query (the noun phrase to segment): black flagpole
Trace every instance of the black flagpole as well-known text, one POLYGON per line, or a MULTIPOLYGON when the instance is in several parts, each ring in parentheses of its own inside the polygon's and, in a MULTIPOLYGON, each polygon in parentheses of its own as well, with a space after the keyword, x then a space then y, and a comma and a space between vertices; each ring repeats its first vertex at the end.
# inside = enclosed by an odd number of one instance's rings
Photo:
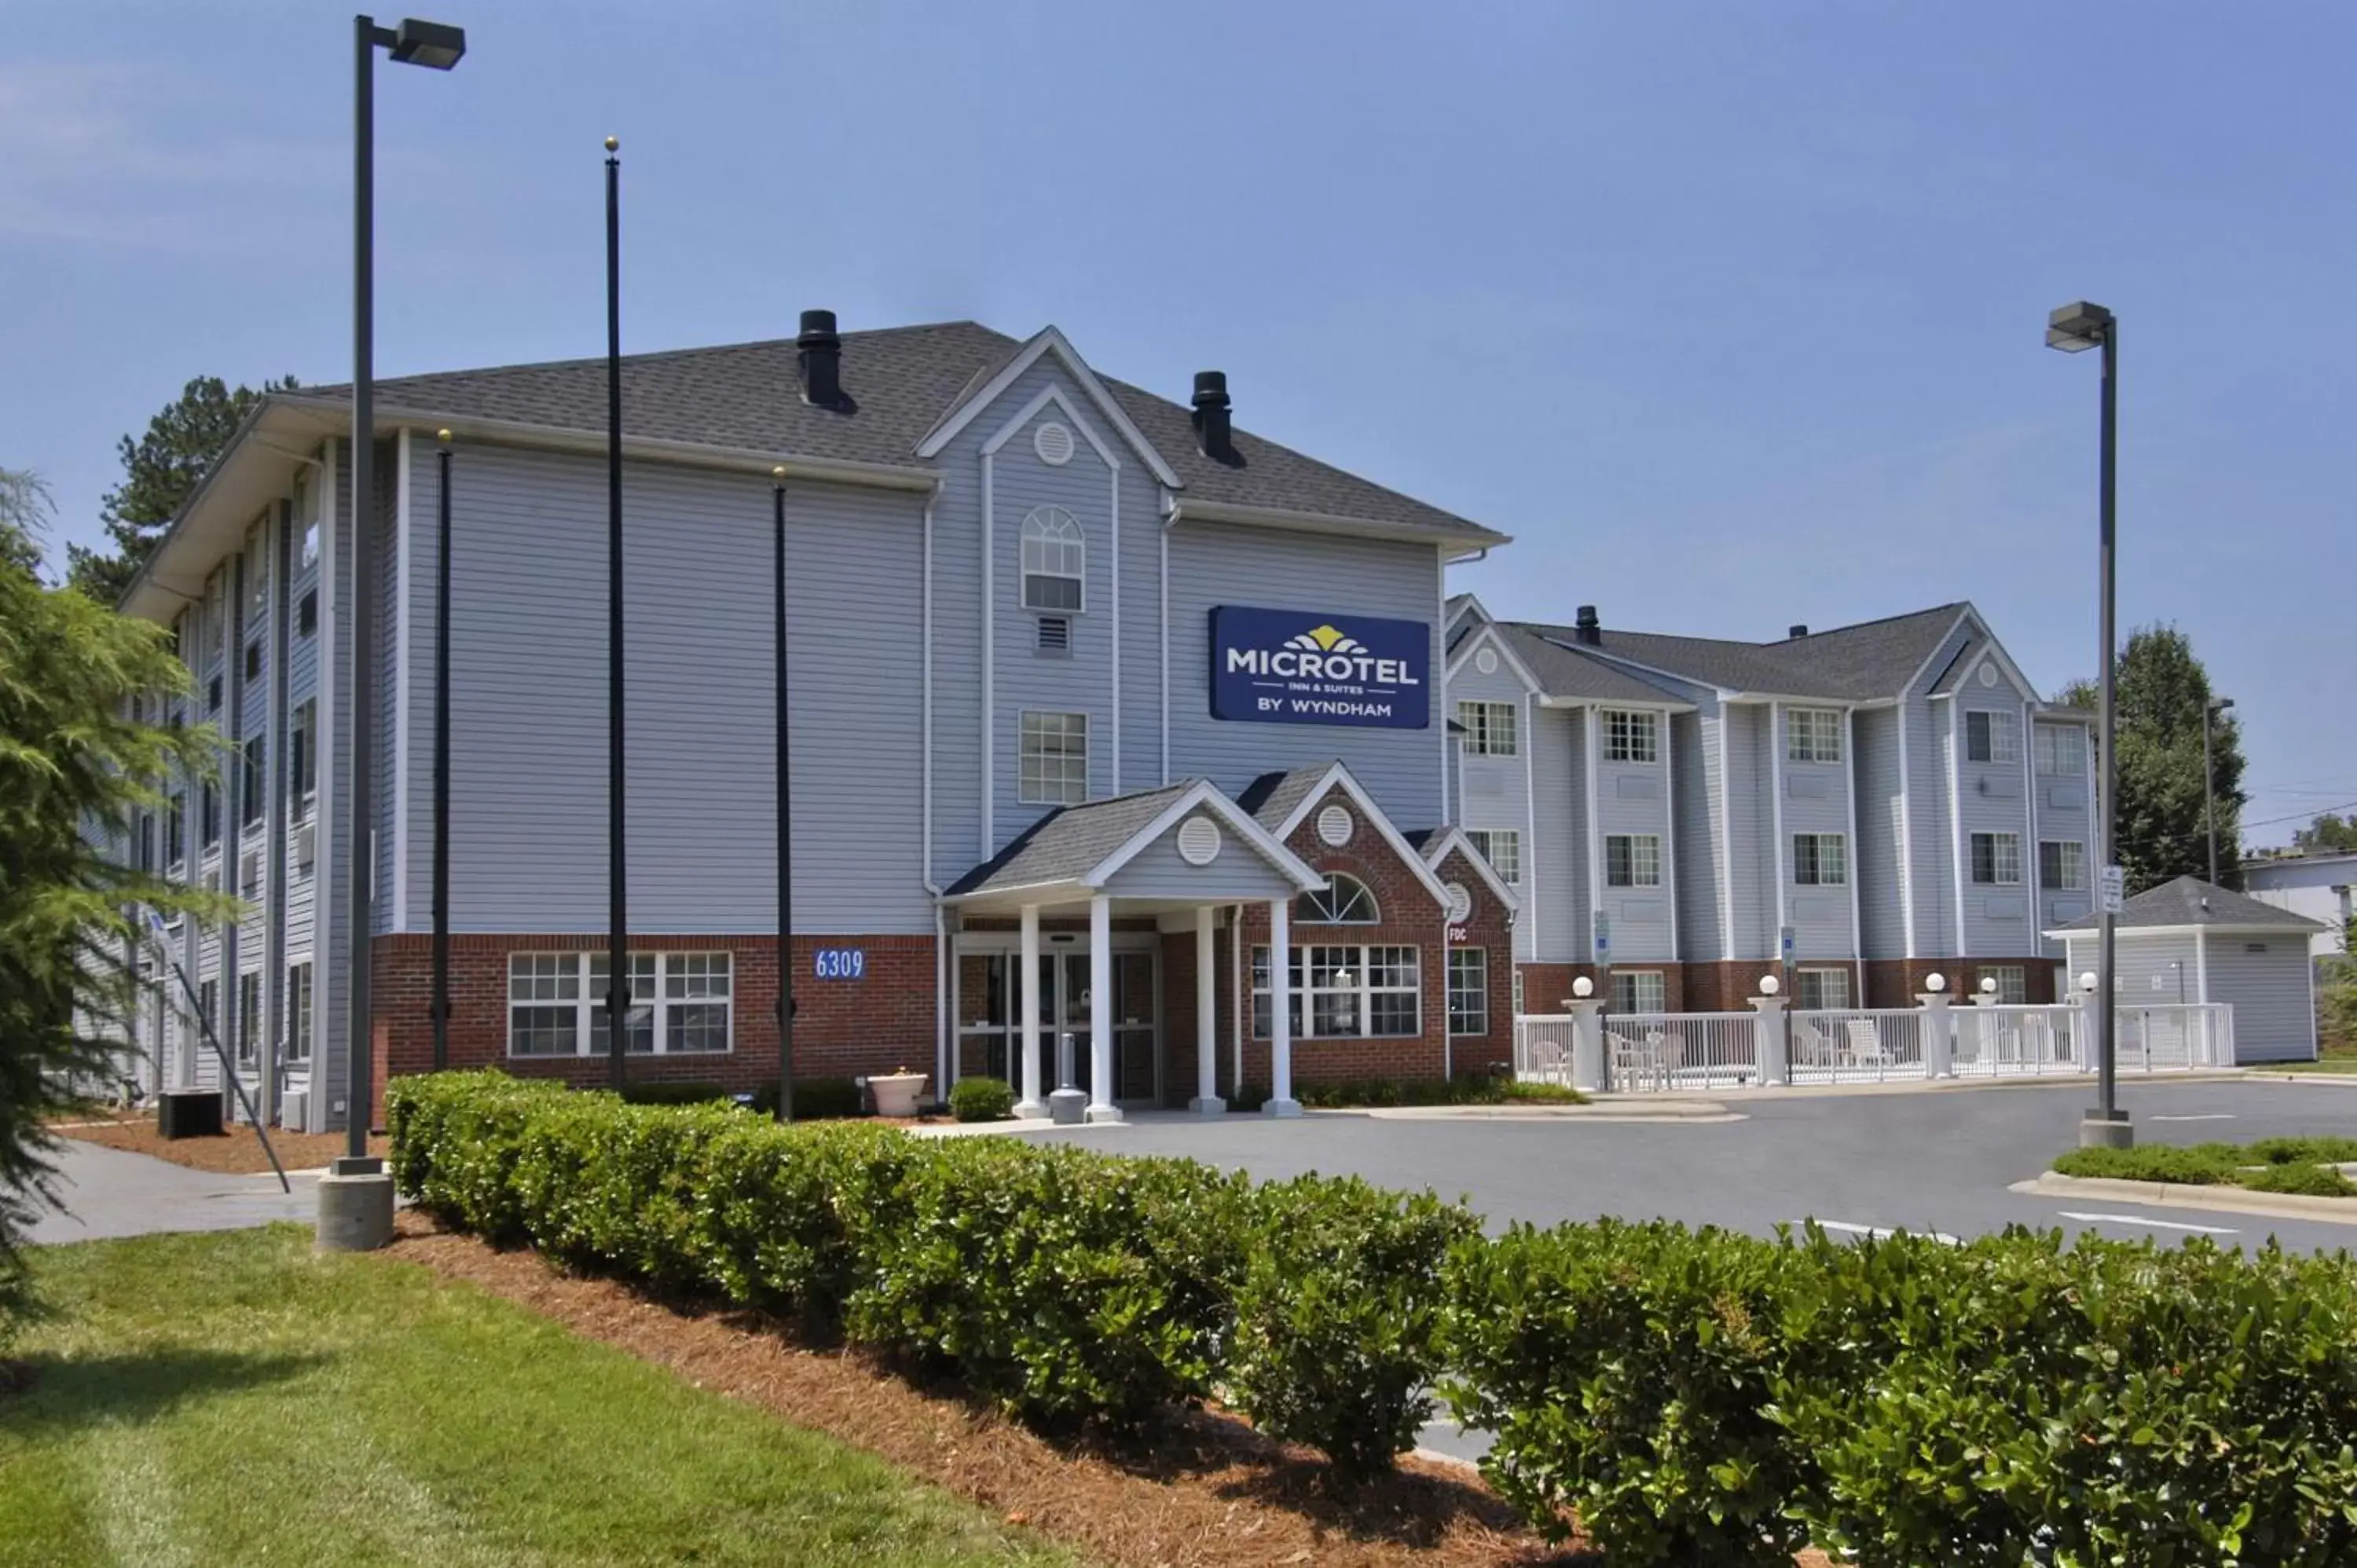
POLYGON ((448 825, 450 753, 450 660, 451 490, 452 461, 451 431, 439 430, 434 724, 434 783, 432 1006, 434 1070, 445 1070, 448 1065, 447 1029, 449 1005, 448 825))
POLYGON ((773 469, 773 561, 777 822, 778 971, 779 979, 780 1090, 777 1116, 780 1123, 792 1121, 792 1074, 791 918, 790 753, 785 529, 786 509, 785 468, 773 469))
POLYGON ((607 137, 606 177, 608 440, 608 513, 609 907, 608 1012, 609 1083, 618 1091, 626 1082, 625 1050, 630 984, 627 943, 625 809, 622 438, 620 358, 619 179, 618 137, 607 137))

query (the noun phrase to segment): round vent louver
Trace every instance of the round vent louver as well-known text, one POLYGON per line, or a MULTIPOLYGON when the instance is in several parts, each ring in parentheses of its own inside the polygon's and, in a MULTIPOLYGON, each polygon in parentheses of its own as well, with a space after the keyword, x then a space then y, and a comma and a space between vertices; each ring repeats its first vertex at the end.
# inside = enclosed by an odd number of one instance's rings
POLYGON ((1483 647, 1475 654, 1475 664, 1480 672, 1485 675, 1494 673, 1498 668, 1499 660, 1496 651, 1492 648, 1483 647))
POLYGON ((1198 867, 1207 865, 1218 857, 1223 843, 1223 836, 1217 823, 1208 817, 1197 816, 1189 819, 1178 830, 1176 840, 1178 854, 1186 864, 1198 867))
POLYGON ((1985 662, 1979 669, 1977 677, 1980 684, 1987 688, 1993 688, 1998 683, 1999 676, 1995 667, 1985 662))
POLYGON ((1355 828, 1354 820, 1348 810, 1338 804, 1329 806, 1320 811, 1317 820, 1317 832, 1321 841, 1329 846, 1338 848, 1349 843, 1355 828))
POLYGON ((1035 450, 1042 462, 1053 467, 1061 467, 1070 462, 1075 450, 1073 435, 1070 428, 1061 423, 1051 421, 1041 424, 1035 431, 1034 441, 1035 450))
POLYGON ((1469 915, 1472 906, 1472 897, 1469 888, 1463 883, 1452 881, 1446 885, 1445 889, 1448 902, 1448 921, 1453 924, 1462 923, 1469 915))

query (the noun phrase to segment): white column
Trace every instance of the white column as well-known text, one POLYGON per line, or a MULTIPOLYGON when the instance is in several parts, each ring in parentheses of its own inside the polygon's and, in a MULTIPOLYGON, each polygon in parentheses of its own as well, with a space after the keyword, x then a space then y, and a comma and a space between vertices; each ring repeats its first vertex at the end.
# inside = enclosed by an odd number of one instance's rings
POLYGON ((1020 909, 1020 972, 1017 979, 1020 1030, 1020 1099, 1014 1111, 1018 1117, 1045 1118, 1049 1110, 1041 1089, 1039 907, 1026 904, 1020 909))
POLYGON ((1275 1117, 1297 1117, 1303 1110, 1291 1094, 1291 1049, 1289 978, 1289 899, 1275 899, 1270 903, 1271 1094, 1263 1108, 1263 1114, 1275 1117))
POLYGON ((1100 895, 1090 899, 1091 986, 1090 991, 1091 1082, 1086 1118, 1091 1123, 1123 1121, 1122 1113, 1113 1102, 1114 1071, 1113 1008, 1114 981, 1110 923, 1111 897, 1100 895))
POLYGON ((1951 1013, 1951 999, 1945 992, 1926 992, 1919 994, 1918 1001, 1923 1009, 1922 1028, 1922 1056, 1927 1078, 1947 1079, 1955 1077, 1953 1038, 1953 1019, 1951 1013))
POLYGON ((1195 949, 1198 1085, 1189 1109, 1199 1114, 1214 1115, 1224 1112, 1226 1103, 1216 1095, 1216 1036, 1215 931, 1216 906, 1201 905, 1196 910, 1195 949))
POLYGON ((1791 1083, 1789 1026, 1785 998, 1780 995, 1756 995, 1749 1000, 1755 1010, 1755 1055, 1763 1086, 1780 1086, 1791 1083))
POLYGON ((1591 997, 1573 1000, 1568 1004, 1575 1019, 1571 1074, 1571 1087, 1584 1092, 1598 1092, 1606 1087, 1601 1018, 1604 1001, 1591 997))

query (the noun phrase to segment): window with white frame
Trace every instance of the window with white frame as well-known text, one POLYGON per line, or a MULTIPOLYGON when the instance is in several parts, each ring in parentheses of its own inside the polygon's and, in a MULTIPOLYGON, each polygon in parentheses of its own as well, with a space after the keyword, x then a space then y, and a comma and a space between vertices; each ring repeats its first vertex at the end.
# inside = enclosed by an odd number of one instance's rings
POLYGON ((2042 887, 2050 891, 2083 890, 2085 886, 2084 844, 2077 841, 2041 841, 2040 847, 2040 881, 2042 887))
POLYGON ((1787 761, 1805 763, 1839 763, 1843 758, 1844 714, 1839 710, 1828 709, 1797 708, 1787 711, 1787 761))
POLYGON ((2021 884, 2022 878, 2019 834, 2008 832, 1974 832, 1970 842, 1973 882, 1977 885, 2012 886, 2021 884))
POLYGON ((1804 832, 1792 835, 1792 875, 1794 885, 1835 886, 1847 886, 1846 835, 1836 832, 1804 832))
POLYGON ((262 975, 258 971, 241 973, 238 982, 236 1031, 236 1058, 240 1068, 249 1069, 258 1065, 263 1018, 262 975))
POLYGON ((1666 1012, 1666 986, 1664 974, 1658 971, 1614 970, 1610 977, 1611 1012, 1622 1014, 1650 1014, 1666 1012))
POLYGON ((2068 777, 2082 777, 2086 773, 2088 750, 2086 731, 2076 725, 2039 725, 2034 727, 2034 751, 2036 770, 2040 774, 2068 777))
POLYGON ((1852 1006, 1849 971, 1836 968, 1800 968, 1795 972, 1796 1002, 1803 1010, 1836 1010, 1852 1006))
POLYGON ((2018 763, 2019 719, 2016 714, 1991 711, 1971 711, 1966 714, 1967 760, 1977 763, 2018 763))
POLYGON ((1650 887, 1661 886, 1662 875, 1660 837, 1652 834, 1609 834, 1605 837, 1606 885, 1615 887, 1650 887))
POLYGON ((1085 547, 1081 525, 1071 513, 1060 507, 1043 506, 1028 513, 1019 531, 1023 605, 1028 609, 1059 613, 1078 612, 1083 607, 1085 547))
POLYGON ((1501 881, 1511 886, 1519 886, 1521 879, 1520 835, 1518 830, 1466 830, 1466 836, 1476 851, 1487 861, 1501 881))
POLYGON ((1611 762, 1650 764, 1658 761, 1658 715, 1651 712, 1609 709, 1603 712, 1605 759, 1611 762))
POLYGON ((1329 886, 1299 895, 1295 901, 1293 918, 1297 922, 1310 924, 1378 924, 1382 917, 1374 895, 1361 881, 1347 874, 1330 873, 1329 886))
POLYGON ((1485 1036, 1488 1032, 1487 967, 1485 948, 1451 948, 1448 954, 1448 1029, 1452 1036, 1485 1036))
MULTIPOLYGON (((1413 1036, 1421 1033, 1419 949, 1410 945, 1311 945, 1292 947, 1288 970, 1290 1023, 1294 1039, 1413 1036)), ((1254 1025, 1256 1037, 1268 1037, 1273 1016, 1268 947, 1253 949, 1254 1025)))
POLYGON ((1086 714, 1025 711, 1020 715, 1019 762, 1019 800, 1024 803, 1073 805, 1088 799, 1088 719, 1086 714))
POLYGON ((2027 971, 2024 965, 1985 965, 1979 967, 1979 977, 1996 980, 1996 996, 1999 1004, 2018 1005, 2027 1004, 2027 971))
MULTIPOLYGON (((712 1054, 730 1051, 733 1042, 733 955, 726 950, 630 954, 630 1011, 624 1049, 630 1054, 712 1054)), ((513 1057, 603 1056, 608 1048, 608 958, 604 952, 514 953, 510 957, 509 1054, 513 1057)))
POLYGON ((1458 722, 1462 729, 1465 754, 1474 756, 1514 757, 1518 750, 1518 706, 1511 702, 1463 701, 1457 704, 1458 722))
POLYGON ((315 700, 307 700, 296 706, 287 739, 287 784, 289 803, 294 820, 298 822, 307 820, 316 798, 317 781, 316 752, 317 706, 315 700))
POLYGON ((289 966, 286 972, 285 1006, 286 1010, 286 1062, 291 1067, 307 1067, 312 1058, 313 1037, 313 966, 308 961, 289 966))

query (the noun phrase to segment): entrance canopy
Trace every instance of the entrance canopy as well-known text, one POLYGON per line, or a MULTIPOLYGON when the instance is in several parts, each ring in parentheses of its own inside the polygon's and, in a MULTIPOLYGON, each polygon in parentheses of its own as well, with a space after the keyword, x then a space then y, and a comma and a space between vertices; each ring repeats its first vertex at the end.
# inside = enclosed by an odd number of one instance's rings
POLYGON ((1214 905, 1284 900, 1324 886, 1328 881, 1209 780, 1197 779, 1056 811, 946 891, 943 902, 970 914, 1010 914, 1107 899, 1119 901, 1122 914, 1149 915, 1214 905))

